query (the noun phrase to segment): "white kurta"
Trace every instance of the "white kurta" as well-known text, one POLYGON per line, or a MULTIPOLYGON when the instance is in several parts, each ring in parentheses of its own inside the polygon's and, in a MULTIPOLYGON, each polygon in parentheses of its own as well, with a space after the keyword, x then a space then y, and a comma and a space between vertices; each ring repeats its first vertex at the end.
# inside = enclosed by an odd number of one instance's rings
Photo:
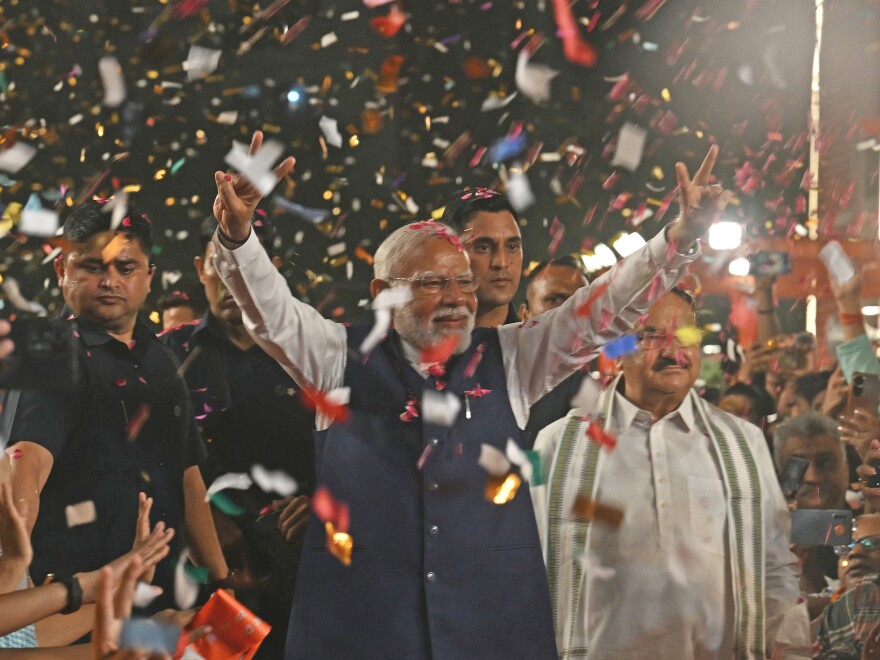
MULTIPOLYGON (((602 450, 594 488, 595 499, 624 510, 623 524, 617 529, 598 523, 589 526, 568 518, 575 495, 584 490, 586 437, 579 438, 578 450, 553 488, 562 489, 561 522, 556 540, 548 540, 549 494, 547 485, 531 489, 546 559, 556 581, 575 580, 572 557, 581 555, 585 569, 574 613, 569 599, 553 594, 558 645, 561 657, 618 660, 649 657, 665 660, 735 658, 738 615, 732 579, 727 492, 721 463, 701 417, 695 393, 688 396, 678 409, 656 422, 615 391, 607 428, 619 440, 614 451, 602 450)), ((788 515, 763 438, 758 429, 744 424, 759 467, 763 492, 767 638, 770 649, 784 641, 785 657, 808 657, 808 623, 805 609, 796 606, 798 590, 794 556, 787 550, 788 515), (778 630, 784 617, 794 639, 778 640, 778 630)), ((536 445, 547 473, 556 471, 557 450, 569 421, 563 418, 539 434, 536 445)), ((592 409, 573 411, 577 416, 598 414, 592 409)))

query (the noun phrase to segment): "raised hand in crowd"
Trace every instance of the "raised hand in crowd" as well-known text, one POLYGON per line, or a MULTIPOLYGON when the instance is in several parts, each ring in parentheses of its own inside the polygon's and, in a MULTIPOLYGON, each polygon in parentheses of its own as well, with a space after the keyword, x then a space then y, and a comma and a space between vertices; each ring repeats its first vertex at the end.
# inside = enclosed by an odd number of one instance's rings
MULTIPOLYGON (((214 216, 220 224, 221 238, 225 240, 230 248, 244 242, 249 235, 251 218, 262 196, 255 186, 241 174, 225 173, 219 171, 214 174, 218 192, 213 205, 214 216)), ((286 157, 273 171, 278 181, 293 170, 295 162, 294 157, 286 157)), ((249 154, 253 155, 262 147, 263 135, 262 131, 255 131, 252 137, 249 154)))
POLYGON ((852 445, 864 460, 870 450, 872 441, 880 438, 880 422, 875 411, 854 410, 851 414, 842 416, 840 420, 840 427, 841 439, 848 444, 852 445))
POLYGON ((826 415, 836 418, 843 408, 847 400, 849 389, 846 379, 839 365, 832 374, 826 387, 825 395, 821 407, 821 412, 826 415))
POLYGON ((277 500, 272 503, 273 510, 281 511, 278 521, 278 528, 284 538, 293 545, 299 545, 303 539, 311 512, 311 498, 307 496, 290 496, 281 500, 277 500))
MULTIPOLYGON (((32 559, 33 553, 29 535, 27 531, 25 518, 17 508, 14 501, 11 485, 8 480, 0 478, 0 547, 2 551, 0 558, 0 594, 11 592, 18 588, 21 579, 25 574, 32 559)), ((0 459, 4 464, 9 460, 4 454, 0 459)))
POLYGON ((667 238, 679 253, 689 249, 693 243, 705 234, 733 197, 733 192, 724 190, 720 185, 710 185, 713 170, 719 151, 718 146, 713 144, 692 180, 685 164, 681 162, 676 163, 676 173, 678 182, 680 214, 678 219, 670 225, 667 238))
POLYGON ((860 299, 863 279, 863 270, 860 264, 854 262, 855 275, 843 284, 837 284, 834 277, 829 277, 829 285, 838 307, 845 340, 849 341, 865 333, 864 326, 862 319, 860 299))
POLYGON ((739 371, 738 380, 747 383, 751 383, 758 374, 765 374, 770 372, 772 367, 775 354, 775 349, 770 347, 765 344, 756 344, 749 348, 744 349, 744 358, 739 371))

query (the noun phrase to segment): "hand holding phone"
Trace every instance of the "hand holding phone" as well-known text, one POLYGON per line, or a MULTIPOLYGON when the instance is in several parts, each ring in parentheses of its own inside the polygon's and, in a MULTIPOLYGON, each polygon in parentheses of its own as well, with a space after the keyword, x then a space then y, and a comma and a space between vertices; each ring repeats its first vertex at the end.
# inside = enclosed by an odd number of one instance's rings
POLYGON ((867 411, 865 412, 876 413, 880 404, 880 375, 857 372, 853 376, 850 385, 847 408, 847 415, 852 416, 856 410, 867 411))

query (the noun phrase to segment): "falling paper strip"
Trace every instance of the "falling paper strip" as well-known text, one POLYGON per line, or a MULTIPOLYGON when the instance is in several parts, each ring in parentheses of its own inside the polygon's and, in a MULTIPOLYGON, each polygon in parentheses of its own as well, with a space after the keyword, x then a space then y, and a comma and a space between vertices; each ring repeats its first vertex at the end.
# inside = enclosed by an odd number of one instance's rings
POLYGON ((93 522, 97 519, 96 507, 93 501, 90 500, 71 505, 65 506, 65 516, 68 528, 71 528, 93 522))
POLYGON ((273 492, 277 493, 283 497, 293 495, 298 489, 298 482, 286 473, 280 470, 269 470, 260 464, 254 464, 251 469, 251 476, 258 487, 266 493, 273 492))
POLYGON ((527 175, 521 171, 517 171, 511 173, 507 183, 507 196, 511 204, 517 212, 521 213, 531 207, 535 202, 535 198, 527 175))
POLYGON ((283 153, 284 146, 279 141, 269 140, 257 152, 251 155, 248 146, 242 143, 234 142, 232 147, 225 157, 225 162, 238 171, 264 196, 268 195, 277 183, 277 178, 272 169, 273 164, 283 153))
POLYGON ((195 604, 199 590, 199 584, 191 577, 186 569, 186 552, 184 551, 179 558, 175 570, 174 586, 175 594, 175 601, 179 610, 185 610, 190 608, 195 604))
POLYGON ((138 582, 136 586, 133 598, 133 605, 138 608, 145 608, 157 597, 163 593, 163 588, 143 582, 138 582))
POLYGON ((506 448, 506 455, 511 463, 519 467, 520 472, 525 479, 531 483, 533 475, 533 465, 526 454, 512 438, 508 438, 506 448))
POLYGON ((342 147, 342 136, 338 129, 338 124, 337 120, 327 117, 322 115, 319 121, 319 126, 327 142, 331 146, 338 147, 342 147))
POLYGON ((110 229, 113 231, 117 230, 126 214, 128 206, 128 192, 124 191, 117 191, 113 198, 112 198, 102 206, 102 212, 112 212, 110 229))
POLYGON ((552 79, 558 75, 559 71, 554 70, 542 64, 530 64, 528 55, 524 49, 518 54, 515 73, 515 82, 520 92, 535 103, 545 102, 549 100, 552 79))
POLYGON ((490 94, 482 103, 481 107, 481 111, 485 112, 503 108, 507 106, 518 94, 515 92, 503 97, 494 93, 490 94))
POLYGON ((509 472, 511 465, 509 460, 502 451, 491 445, 485 443, 481 445, 480 454, 478 461, 479 465, 491 476, 499 477, 503 476, 509 472))
POLYGON ((457 417, 461 409, 461 401, 458 396, 449 392, 443 393, 430 390, 426 390, 423 395, 421 407, 421 414, 425 423, 434 424, 441 426, 450 427, 454 424, 457 417))
POLYGON ((187 56, 187 60, 183 62, 182 67, 187 73, 187 78, 189 82, 207 77, 211 73, 217 69, 222 51, 217 49, 204 48, 204 47, 194 45, 191 46, 187 56))
POLYGON ((618 138, 614 155, 610 165, 613 167, 623 167, 633 172, 637 169, 641 161, 647 136, 647 130, 629 122, 625 122, 619 132, 618 138))
POLYGON ((99 61, 98 66, 104 92, 103 105, 107 107, 117 107, 126 99, 126 87, 121 67, 117 59, 111 56, 104 56, 99 61))
POLYGON ((391 323, 391 309, 403 307, 412 299, 412 287, 393 286, 381 291, 374 300, 372 306, 375 311, 375 319, 374 324, 370 332, 360 345, 359 350, 363 355, 369 353, 386 335, 391 323))
POLYGON ((249 475, 245 473, 226 473, 216 478, 207 489, 204 502, 209 502, 213 495, 227 489, 247 490, 253 483, 249 475))
POLYGON ((173 271, 163 271, 161 277, 161 283, 163 289, 168 289, 169 286, 173 286, 175 284, 180 280, 182 276, 182 272, 178 270, 173 271))
POLYGON ((25 143, 18 141, 10 147, 5 149, 0 149, 0 170, 15 174, 32 160, 36 153, 36 149, 25 143))
POLYGON ((123 649, 134 649, 152 654, 168 657, 176 652, 181 630, 178 626, 145 618, 130 618, 123 622, 118 645, 123 649))

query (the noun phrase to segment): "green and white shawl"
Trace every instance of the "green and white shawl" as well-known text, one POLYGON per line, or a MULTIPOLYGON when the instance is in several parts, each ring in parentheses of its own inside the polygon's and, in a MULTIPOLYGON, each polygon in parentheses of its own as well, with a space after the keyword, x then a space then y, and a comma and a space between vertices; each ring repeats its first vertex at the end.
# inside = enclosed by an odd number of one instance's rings
MULTIPOLYGON (((585 434, 589 422, 575 416, 569 418, 560 441, 550 462, 544 462, 548 470, 545 499, 547 510, 538 516, 538 524, 543 525, 544 547, 550 592, 555 618, 564 618, 555 622, 561 658, 587 657, 587 641, 574 633, 579 623, 589 620, 583 590, 586 582, 582 558, 589 544, 590 526, 588 522, 575 525, 565 524, 572 514, 563 508, 577 493, 593 497, 602 474, 604 451, 585 434), (574 544, 571 552, 560 545, 574 544)), ((706 403, 692 390, 689 395, 700 422, 712 440, 711 446, 718 456, 726 492, 730 494, 727 507, 729 547, 736 617, 736 659, 765 659, 765 565, 761 482, 756 461, 743 432, 731 416, 706 403)), ((600 418, 596 421, 608 429, 618 378, 602 392, 599 404, 600 418)))

